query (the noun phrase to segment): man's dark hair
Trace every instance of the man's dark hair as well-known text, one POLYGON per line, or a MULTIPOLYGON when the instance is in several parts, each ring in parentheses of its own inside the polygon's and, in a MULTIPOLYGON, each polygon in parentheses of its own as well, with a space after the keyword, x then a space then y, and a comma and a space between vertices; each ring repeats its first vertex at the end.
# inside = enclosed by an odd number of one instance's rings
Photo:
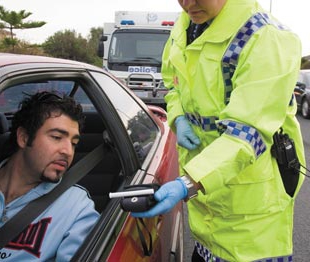
POLYGON ((11 148, 13 152, 16 152, 18 148, 17 140, 17 136, 16 132, 19 127, 23 127, 26 131, 29 137, 27 145, 30 147, 34 139, 38 130, 44 123, 46 119, 50 118, 52 114, 56 114, 60 116, 62 114, 66 115, 79 124, 79 132, 83 127, 85 118, 83 112, 81 105, 76 102, 72 97, 64 95, 65 96, 60 96, 54 92, 50 92, 44 91, 45 92, 40 92, 33 95, 29 95, 20 102, 19 109, 14 115, 12 121, 12 125, 10 139, 11 148))

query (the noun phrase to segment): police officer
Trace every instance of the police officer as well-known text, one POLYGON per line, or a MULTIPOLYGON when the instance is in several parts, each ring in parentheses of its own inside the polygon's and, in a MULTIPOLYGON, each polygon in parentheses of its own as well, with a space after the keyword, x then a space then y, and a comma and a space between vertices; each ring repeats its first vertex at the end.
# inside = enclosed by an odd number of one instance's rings
POLYGON ((283 174, 276 158, 271 152, 271 148, 274 144, 274 135, 280 129, 294 141, 299 161, 303 166, 305 162, 300 128, 295 117, 296 103, 292 95, 300 66, 301 46, 298 37, 268 13, 254 0, 178 0, 183 10, 173 30, 164 50, 162 72, 166 87, 171 89, 166 97, 169 124, 177 135, 180 169, 180 177, 163 185, 155 194, 158 204, 147 212, 131 214, 137 217, 150 217, 168 212, 180 199, 187 201, 190 230, 196 242, 192 261, 292 261, 292 238, 294 201, 303 181, 296 158, 294 164, 284 168, 287 172, 283 174))

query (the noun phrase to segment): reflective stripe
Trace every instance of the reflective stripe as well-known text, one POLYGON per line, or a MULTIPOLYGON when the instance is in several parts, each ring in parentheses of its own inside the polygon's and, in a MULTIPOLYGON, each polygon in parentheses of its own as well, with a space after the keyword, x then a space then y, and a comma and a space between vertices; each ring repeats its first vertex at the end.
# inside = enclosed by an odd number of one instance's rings
POLYGON ((245 125, 227 120, 220 121, 217 125, 215 120, 218 120, 218 117, 212 116, 207 117, 203 117, 197 114, 185 113, 186 118, 194 125, 199 126, 205 131, 209 131, 218 130, 221 134, 225 132, 225 133, 230 135, 235 136, 249 143, 253 148, 255 152, 256 158, 257 158, 266 150, 266 146, 257 130, 255 128, 245 125))
POLYGON ((239 56, 243 48, 249 40, 254 33, 267 24, 272 25, 276 27, 281 30, 288 30, 286 27, 269 18, 268 14, 262 13, 257 13, 250 18, 239 30, 235 37, 230 44, 224 54, 222 61, 222 72, 224 81, 225 91, 225 96, 224 100, 227 105, 230 99, 231 93, 233 89, 231 80, 237 66, 239 56))
POLYGON ((229 262, 213 255, 209 250, 199 243, 200 242, 195 241, 195 244, 197 252, 205 261, 206 262, 229 262))
POLYGON ((293 262, 293 258, 292 255, 288 255, 290 256, 276 257, 270 258, 266 258, 258 260, 252 261, 255 262, 293 262))
POLYGON ((239 138, 249 143, 253 148, 255 152, 256 158, 258 158, 266 149, 266 145, 265 145, 261 136, 258 131, 254 128, 250 126, 245 125, 235 122, 227 120, 223 120, 218 123, 218 129, 220 133, 225 133, 239 138))
MULTIPOLYGON (((197 252, 205 261, 206 262, 230 262, 228 261, 215 256, 205 247, 198 242, 196 241, 195 240, 195 244, 197 252)), ((288 256, 276 257, 269 258, 265 258, 253 261, 254 262, 293 262, 292 254, 288 256)))
POLYGON ((199 126, 205 131, 208 131, 217 130, 217 126, 215 122, 217 119, 218 121, 218 117, 214 116, 210 116, 204 117, 206 116, 201 116, 198 114, 185 113, 186 118, 194 125, 199 126))

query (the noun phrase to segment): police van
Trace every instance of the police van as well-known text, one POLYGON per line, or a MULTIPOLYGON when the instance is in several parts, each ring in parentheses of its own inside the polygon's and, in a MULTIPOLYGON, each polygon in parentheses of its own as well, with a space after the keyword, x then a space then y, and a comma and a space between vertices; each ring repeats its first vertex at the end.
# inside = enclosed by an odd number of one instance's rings
POLYGON ((171 29, 180 13, 174 12, 153 12, 131 11, 115 11, 115 21, 112 23, 104 23, 103 35, 100 40, 98 55, 103 57, 103 66, 115 76, 126 84, 139 97, 146 103, 165 107, 164 97, 167 91, 162 80, 161 72, 162 54, 165 44, 170 34, 171 29))

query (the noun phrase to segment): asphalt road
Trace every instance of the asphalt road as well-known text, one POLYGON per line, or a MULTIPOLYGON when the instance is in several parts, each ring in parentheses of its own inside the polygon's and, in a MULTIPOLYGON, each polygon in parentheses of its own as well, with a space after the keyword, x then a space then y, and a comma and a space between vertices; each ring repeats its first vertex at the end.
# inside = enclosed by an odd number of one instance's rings
MULTIPOLYGON (((304 183, 298 196, 296 202, 295 206, 294 225, 294 261, 299 262, 310 262, 310 199, 310 178, 306 177, 304 183)), ((310 120, 303 119, 302 117, 298 116, 299 124, 300 122, 302 132, 304 145, 305 149, 306 160, 308 168, 310 167, 310 120)), ((310 171, 306 174, 310 176, 310 171)))
MULTIPOLYGON (((294 262, 310 262, 310 178, 306 177, 304 181, 303 185, 296 200, 295 206, 294 225, 294 237, 293 241, 294 247, 294 262)), ((297 115, 297 117, 301 126, 305 150, 306 159, 308 168, 310 168, 310 120, 303 119, 301 116, 297 115)), ((184 205, 185 214, 184 247, 184 262, 191 262, 191 255, 193 250, 194 242, 190 235, 190 232, 188 227, 187 220, 186 205, 184 205)), ((310 172, 306 175, 310 176, 310 172)))

